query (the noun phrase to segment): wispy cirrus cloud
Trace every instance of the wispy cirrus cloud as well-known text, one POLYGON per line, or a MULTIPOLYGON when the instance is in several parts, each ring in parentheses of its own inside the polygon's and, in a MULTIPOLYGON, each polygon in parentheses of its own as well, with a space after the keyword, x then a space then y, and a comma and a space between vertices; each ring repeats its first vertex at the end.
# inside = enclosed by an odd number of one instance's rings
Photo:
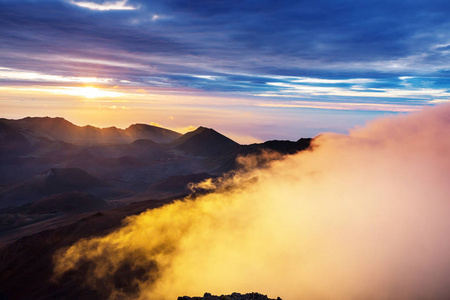
POLYGON ((261 107, 282 108, 309 108, 318 109, 337 110, 360 111, 369 111, 392 112, 410 112, 419 111, 421 108, 421 106, 415 105, 399 104, 379 103, 362 103, 340 102, 331 102, 309 101, 293 101, 289 102, 263 103, 257 105, 261 107))
POLYGON ((106 1, 102 3, 91 2, 87 1, 79 1, 71 0, 69 2, 77 6, 88 9, 101 11, 118 10, 134 10, 138 9, 138 7, 130 5, 127 4, 127 0, 111 1, 106 1))
POLYGON ((399 88, 395 89, 389 88, 368 88, 361 86, 353 86, 346 88, 333 86, 299 85, 294 83, 270 82, 268 85, 279 87, 280 91, 258 94, 258 96, 269 97, 290 97, 325 96, 363 97, 380 98, 410 98, 414 99, 417 98, 442 97, 450 97, 450 92, 445 89, 426 88, 404 89, 399 88))
POLYGON ((17 81, 26 81, 49 82, 60 82, 83 83, 110 83, 114 80, 110 78, 82 77, 74 76, 63 76, 47 74, 36 72, 0 67, 0 80, 17 81))

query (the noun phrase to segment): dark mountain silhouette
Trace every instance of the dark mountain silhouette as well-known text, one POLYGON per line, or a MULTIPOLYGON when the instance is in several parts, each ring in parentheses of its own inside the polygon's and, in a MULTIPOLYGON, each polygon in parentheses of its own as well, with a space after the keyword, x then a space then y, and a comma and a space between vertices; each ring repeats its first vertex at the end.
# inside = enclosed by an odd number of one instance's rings
POLYGON ((249 145, 249 148, 254 151, 267 150, 271 150, 276 151, 282 154, 294 154, 305 149, 309 148, 312 138, 302 138, 295 142, 286 140, 275 140, 267 141, 263 143, 249 145))
POLYGON ((111 185, 100 179, 91 175, 83 170, 75 168, 61 169, 53 168, 35 176, 23 183, 8 189, 0 194, 0 207, 16 206, 35 201, 45 196, 49 196, 55 194, 76 191, 89 191, 97 195, 110 196, 120 195, 121 191, 116 190, 111 185))
MULTIPOLYGON (((248 294, 233 293, 230 295, 224 295, 218 296, 212 295, 209 293, 205 293, 203 297, 197 297, 181 296, 176 300, 231 300, 276 300, 274 299, 269 298, 265 295, 264 295, 257 293, 246 293, 248 294)), ((282 300, 278 296, 277 300, 282 300)))
POLYGON ((140 124, 136 124, 132 125, 125 130, 114 127, 100 128, 88 125, 83 127, 77 126, 62 118, 38 117, 28 117, 23 119, 17 120, 0 119, 4 123, 17 129, 23 130, 28 132, 36 137, 42 137, 51 140, 64 141, 76 144, 90 144, 113 143, 127 143, 132 142, 138 139, 150 139, 158 143, 167 143, 181 136, 178 132, 150 125, 140 124))
POLYGON ((302 138, 295 142, 291 141, 274 140, 261 143, 257 143, 249 145, 240 145, 221 155, 213 156, 206 158, 203 162, 207 169, 209 169, 214 173, 222 173, 241 168, 241 166, 238 160, 239 157, 254 156, 258 157, 258 163, 255 167, 262 167, 272 160, 279 156, 280 158, 285 155, 295 154, 297 152, 305 150, 309 148, 312 140, 311 138, 302 138))
POLYGON ((264 152, 269 153, 277 153, 281 155, 289 155, 309 148, 312 139, 308 138, 302 138, 297 141, 277 140, 268 141, 263 143, 257 143, 249 145, 241 145, 212 129, 203 127, 200 127, 195 130, 187 133, 171 143, 172 146, 188 154, 206 157, 203 164, 210 172, 218 174, 230 171, 239 167, 237 158, 241 156, 260 155, 264 152))
POLYGON ((187 133, 179 138, 170 143, 178 149, 183 151, 189 154, 201 156, 213 156, 222 155, 237 148, 239 144, 225 136, 212 129, 204 127, 200 127, 195 130, 187 133))

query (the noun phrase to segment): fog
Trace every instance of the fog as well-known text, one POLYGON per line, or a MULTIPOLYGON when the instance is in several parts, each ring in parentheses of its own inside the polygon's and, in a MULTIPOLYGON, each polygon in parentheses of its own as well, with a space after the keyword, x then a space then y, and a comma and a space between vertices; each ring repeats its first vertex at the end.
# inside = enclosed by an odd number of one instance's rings
POLYGON ((242 172, 231 175, 218 182, 206 182, 201 185, 213 189, 212 193, 193 199, 187 199, 128 218, 123 227, 106 236, 80 241, 68 249, 63 249, 55 255, 55 279, 60 278, 66 271, 89 265, 86 280, 90 286, 110 292, 112 298, 124 297, 142 299, 174 299, 178 296, 189 295, 259 292, 275 298, 292 299, 448 299, 450 295, 450 183, 450 106, 442 105, 416 113, 375 120, 364 127, 353 129, 348 135, 324 134, 314 140, 312 149, 272 162, 268 168, 253 169, 255 157, 240 159, 249 166, 242 172), (133 274, 135 280, 117 284, 117 274, 133 274))

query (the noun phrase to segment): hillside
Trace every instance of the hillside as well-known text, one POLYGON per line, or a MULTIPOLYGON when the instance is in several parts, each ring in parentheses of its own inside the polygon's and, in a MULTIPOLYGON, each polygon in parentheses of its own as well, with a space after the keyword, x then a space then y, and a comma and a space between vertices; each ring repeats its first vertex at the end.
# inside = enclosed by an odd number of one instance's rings
POLYGON ((41 214, 45 214, 57 212, 71 213, 92 212, 104 210, 108 208, 107 202, 96 196, 83 192, 73 191, 69 192, 56 194, 43 198, 32 203, 31 204, 28 209, 28 213, 41 214))
POLYGON ((16 206, 35 201, 45 196, 62 193, 76 191, 89 191, 97 195, 107 196, 111 197, 121 193, 114 189, 110 184, 80 169, 75 168, 61 169, 52 168, 38 175, 34 176, 25 182, 12 187, 0 193, 0 208, 11 206, 16 206))

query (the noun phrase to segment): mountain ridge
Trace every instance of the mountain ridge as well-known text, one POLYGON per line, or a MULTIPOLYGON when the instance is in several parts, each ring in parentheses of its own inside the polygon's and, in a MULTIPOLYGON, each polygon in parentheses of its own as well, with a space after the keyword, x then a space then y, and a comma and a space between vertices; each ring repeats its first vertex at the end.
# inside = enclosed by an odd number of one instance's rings
POLYGON ((116 143, 130 143, 139 139, 149 139, 157 143, 168 143, 181 136, 181 134, 172 130, 145 124, 133 124, 124 130, 113 126, 111 127, 101 128, 90 125, 82 126, 78 126, 63 118, 59 117, 27 117, 25 118, 13 120, 4 118, 0 119, 0 123, 4 124, 19 131, 26 132, 37 137, 45 138, 49 140, 63 141, 76 144, 93 144, 116 143))
MULTIPOLYGON (((176 199, 181 201, 188 196, 190 200, 207 191, 188 189, 193 184, 223 176, 226 172, 239 170, 242 157, 250 156, 249 161, 256 163, 244 165, 244 172, 250 168, 263 168, 272 161, 308 148, 312 139, 285 141, 273 140, 258 144, 242 145, 211 128, 201 126, 183 135, 149 125, 136 123, 125 129, 110 127, 101 129, 90 125, 79 127, 62 118, 30 118, 23 120, 0 119, 0 299, 4 296, 16 299, 109 299, 108 291, 94 290, 85 285, 85 272, 70 273, 59 283, 51 282, 52 270, 52 255, 62 247, 66 247, 80 239, 104 234, 119 227, 122 220, 128 216, 169 203, 176 199), (161 137, 165 142, 155 141, 151 134, 161 137)), ((128 269, 118 269, 117 276, 119 286, 133 289, 132 279, 137 275, 128 269)))

